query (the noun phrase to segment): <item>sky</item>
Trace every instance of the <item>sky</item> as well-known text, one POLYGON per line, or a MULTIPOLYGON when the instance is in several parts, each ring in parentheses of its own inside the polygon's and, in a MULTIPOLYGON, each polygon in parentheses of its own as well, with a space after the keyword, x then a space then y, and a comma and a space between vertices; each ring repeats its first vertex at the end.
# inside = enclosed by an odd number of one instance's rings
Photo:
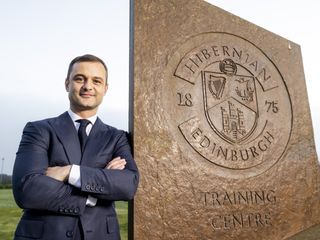
MULTIPOLYGON (((0 171, 11 175, 15 156, 21 136, 23 128, 27 122, 57 116, 69 108, 67 94, 64 88, 64 82, 69 62, 76 56, 88 53, 94 54, 105 60, 109 70, 109 90, 99 111, 99 117, 105 122, 118 128, 128 130, 128 102, 129 56, 129 0, 96 0, 92 1, 82 0, 46 0, 0 0, 0 81, 1 87, 0 102, 1 122, 0 135, 0 171)), ((243 0, 239 1, 231 0, 207 0, 211 3, 279 35, 297 43, 301 46, 308 94, 318 153, 320 149, 320 102, 318 91, 320 87, 320 81, 318 72, 320 51, 320 30, 316 26, 320 21, 320 1, 310 0, 301 1, 293 0, 243 0)))

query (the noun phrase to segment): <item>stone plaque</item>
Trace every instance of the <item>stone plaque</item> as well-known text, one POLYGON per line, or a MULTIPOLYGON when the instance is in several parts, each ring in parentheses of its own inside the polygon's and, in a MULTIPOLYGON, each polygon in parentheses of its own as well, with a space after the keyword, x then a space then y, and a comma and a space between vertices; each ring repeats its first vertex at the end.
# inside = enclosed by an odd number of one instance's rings
POLYGON ((132 83, 133 117, 132 126, 134 145, 134 155, 141 173, 140 186, 134 202, 133 239, 220 239, 288 239, 310 229, 317 229, 320 222, 320 172, 315 150, 310 114, 299 46, 294 43, 200 0, 134 0, 132 4, 132 83))

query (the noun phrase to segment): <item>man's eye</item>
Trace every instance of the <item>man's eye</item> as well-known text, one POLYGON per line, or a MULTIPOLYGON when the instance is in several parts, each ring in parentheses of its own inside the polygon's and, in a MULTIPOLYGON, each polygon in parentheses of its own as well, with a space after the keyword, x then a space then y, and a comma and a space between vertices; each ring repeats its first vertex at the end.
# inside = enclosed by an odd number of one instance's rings
POLYGON ((100 80, 96 79, 92 81, 96 84, 101 84, 103 82, 100 80))
POLYGON ((80 77, 77 77, 73 79, 76 80, 74 81, 80 82, 84 81, 84 78, 80 77))

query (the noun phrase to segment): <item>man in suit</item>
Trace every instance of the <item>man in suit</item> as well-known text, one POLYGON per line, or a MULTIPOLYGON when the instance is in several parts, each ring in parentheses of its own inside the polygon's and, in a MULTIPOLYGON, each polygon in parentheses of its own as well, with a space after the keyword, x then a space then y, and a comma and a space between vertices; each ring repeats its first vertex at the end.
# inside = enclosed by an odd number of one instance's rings
POLYGON ((69 97, 70 107, 68 111, 57 117, 29 123, 25 126, 17 154, 13 172, 13 191, 16 202, 24 211, 15 233, 15 240, 35 239, 52 240, 74 239, 97 240, 103 239, 112 240, 120 239, 119 227, 114 206, 114 200, 129 200, 133 198, 137 188, 139 177, 137 167, 132 157, 126 133, 105 124, 97 117, 97 110, 108 88, 107 79, 107 68, 104 62, 96 56, 90 55, 83 55, 72 60, 69 67, 65 85, 69 97))

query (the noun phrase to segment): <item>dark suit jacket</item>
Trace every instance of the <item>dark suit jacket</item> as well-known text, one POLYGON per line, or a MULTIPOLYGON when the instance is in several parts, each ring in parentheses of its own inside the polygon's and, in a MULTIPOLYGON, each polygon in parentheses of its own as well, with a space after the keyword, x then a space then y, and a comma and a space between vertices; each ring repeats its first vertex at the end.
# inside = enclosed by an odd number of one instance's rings
POLYGON ((79 229, 82 227, 85 238, 94 240, 107 239, 115 240, 119 238, 119 227, 114 206, 114 200, 131 200, 136 192, 139 177, 137 167, 133 159, 125 132, 116 129, 105 124, 98 118, 93 126, 82 155, 80 145, 75 127, 67 112, 57 117, 29 123, 25 126, 17 154, 13 172, 13 191, 16 202, 25 211, 17 227, 15 235, 15 240, 30 239, 59 240, 68 239, 78 239, 79 229), (45 176, 46 167, 70 165, 68 164, 80 164, 81 182, 81 188, 79 189, 55 179, 45 176), (119 155, 127 161, 125 170, 108 170, 104 168, 108 162, 119 155), (96 207, 85 206, 88 195, 98 198, 96 207))

